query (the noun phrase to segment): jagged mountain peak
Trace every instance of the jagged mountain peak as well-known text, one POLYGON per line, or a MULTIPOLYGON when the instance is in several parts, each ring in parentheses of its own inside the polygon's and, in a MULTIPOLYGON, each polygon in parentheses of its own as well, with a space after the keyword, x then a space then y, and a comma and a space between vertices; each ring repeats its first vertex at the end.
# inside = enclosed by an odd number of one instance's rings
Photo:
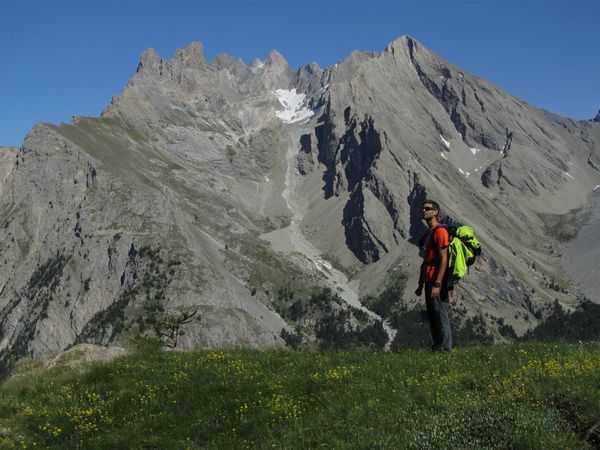
POLYGON ((418 42, 418 41, 410 36, 405 34, 406 35, 402 35, 388 43, 386 49, 390 49, 393 47, 406 47, 409 45, 413 45, 418 42))
POLYGON ((162 59, 158 53, 154 48, 148 48, 142 53, 140 57, 140 61, 137 68, 137 73, 146 74, 157 74, 161 63, 162 59))
POLYGON ((307 71, 314 74, 320 74, 322 73, 324 69, 320 67, 318 63, 313 61, 308 64, 305 65, 300 68, 299 71, 307 71))
POLYGON ((418 40, 408 35, 403 35, 398 38, 390 42, 385 48, 384 53, 390 53, 394 54, 398 52, 405 53, 412 60, 414 57, 415 52, 422 52, 425 54, 431 54, 432 52, 418 40))
POLYGON ((184 47, 177 49, 175 53, 174 59, 178 59, 184 66, 192 68, 199 68, 203 67, 206 63, 205 59, 204 54, 203 44, 198 41, 194 41, 184 47))
POLYGON ((289 65, 287 61, 281 53, 274 49, 272 50, 271 50, 267 56, 264 61, 265 65, 285 67, 289 67, 289 65))
POLYGON ((142 52, 137 69, 138 74, 149 76, 161 76, 165 68, 170 72, 185 69, 202 69, 206 64, 203 48, 203 43, 194 41, 184 47, 177 49, 171 59, 163 60, 154 48, 149 48, 142 52))
POLYGON ((210 64, 212 66, 220 68, 224 67, 228 67, 240 64, 240 63, 245 65, 240 58, 236 58, 224 52, 220 52, 210 64))

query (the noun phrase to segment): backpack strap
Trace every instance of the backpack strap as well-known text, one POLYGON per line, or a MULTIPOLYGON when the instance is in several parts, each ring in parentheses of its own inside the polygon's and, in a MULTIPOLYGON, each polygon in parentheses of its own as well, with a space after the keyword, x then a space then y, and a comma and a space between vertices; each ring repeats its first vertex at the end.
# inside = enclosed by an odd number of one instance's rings
MULTIPOLYGON (((437 230, 440 228, 447 228, 442 224, 440 224, 431 229, 426 232, 421 241, 423 242, 423 249, 425 252, 430 244, 431 239, 433 239, 437 230)), ((435 255, 433 261, 429 262, 423 260, 423 265, 428 266, 438 267, 440 258, 438 249, 434 246, 435 255)))

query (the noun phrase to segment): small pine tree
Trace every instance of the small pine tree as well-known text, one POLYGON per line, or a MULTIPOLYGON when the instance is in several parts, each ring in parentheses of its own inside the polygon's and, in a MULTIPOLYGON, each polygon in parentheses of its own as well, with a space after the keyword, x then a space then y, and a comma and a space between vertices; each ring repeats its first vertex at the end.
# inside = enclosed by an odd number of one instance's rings
MULTIPOLYGON (((165 346, 173 349, 177 347, 179 336, 183 335, 184 331, 181 327, 190 322, 197 316, 197 309, 193 310, 189 310, 179 309, 178 311, 172 314, 166 315, 161 319, 157 321, 154 327, 157 336, 163 341, 165 346)), ((200 320, 200 315, 195 319, 200 320)))

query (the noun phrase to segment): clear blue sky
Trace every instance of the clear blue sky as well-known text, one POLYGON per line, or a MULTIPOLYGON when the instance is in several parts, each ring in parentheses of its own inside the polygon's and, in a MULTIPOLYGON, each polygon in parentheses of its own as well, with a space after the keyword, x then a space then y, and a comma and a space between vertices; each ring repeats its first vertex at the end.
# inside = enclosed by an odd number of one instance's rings
POLYGON ((600 107, 600 0, 362 0, 279 0, 275 1, 241 0, 186 1, 182 0, 0 0, 0 145, 18 146, 36 121, 69 122, 72 115, 97 116, 134 74, 141 52, 152 46, 164 58, 170 58, 176 49, 196 40, 203 42, 208 61, 221 51, 249 62, 256 57, 264 58, 272 48, 278 49, 295 69, 314 60, 324 67, 343 59, 355 49, 381 51, 391 41, 406 33, 462 69, 479 75, 532 104, 575 119, 591 119, 600 107))

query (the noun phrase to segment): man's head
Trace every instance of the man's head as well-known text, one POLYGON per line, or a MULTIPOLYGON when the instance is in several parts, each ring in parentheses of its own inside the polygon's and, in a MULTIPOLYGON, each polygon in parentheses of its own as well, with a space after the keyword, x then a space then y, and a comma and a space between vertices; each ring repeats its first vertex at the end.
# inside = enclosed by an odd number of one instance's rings
POLYGON ((422 209, 422 213, 423 219, 429 222, 435 218, 437 221, 440 213, 440 207, 438 203, 432 200, 427 199, 423 202, 422 209))

